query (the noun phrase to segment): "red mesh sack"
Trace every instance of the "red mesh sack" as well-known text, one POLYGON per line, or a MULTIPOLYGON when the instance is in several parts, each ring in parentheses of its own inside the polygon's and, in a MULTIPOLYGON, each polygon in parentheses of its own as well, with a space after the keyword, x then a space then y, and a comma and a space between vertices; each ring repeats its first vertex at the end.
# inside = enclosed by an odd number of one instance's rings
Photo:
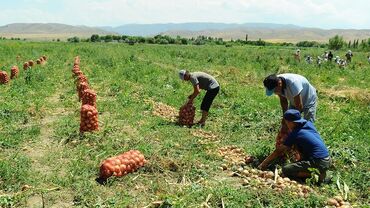
POLYGON ((30 67, 33 67, 34 65, 34 61, 33 60, 29 60, 28 63, 30 67))
POLYGON ((179 115, 179 124, 184 125, 189 125, 187 126, 193 125, 194 121, 195 113, 195 107, 192 102, 188 103, 187 103, 180 108, 179 115))
POLYGON ((26 61, 23 65, 23 69, 26 70, 29 68, 29 63, 27 62, 26 61))
POLYGON ((100 170, 100 178, 105 179, 106 179, 112 176, 120 177, 126 175, 135 171, 144 166, 147 162, 144 156, 140 151, 136 150, 131 150, 129 151, 114 157, 109 158, 105 160, 101 163, 100 170))
POLYGON ((87 89, 83 91, 82 100, 82 105, 89 104, 87 105, 91 105, 95 107, 96 107, 96 98, 97 96, 95 91, 90 89, 87 89))
POLYGON ((98 130, 98 113, 97 109, 93 106, 89 105, 82 105, 80 113, 81 118, 80 123, 80 132, 89 132, 93 131, 98 130))
POLYGON ((11 69, 11 74, 10 78, 13 79, 17 77, 19 73, 19 68, 17 66, 13 66, 11 69))
POLYGON ((9 81, 9 77, 7 73, 7 72, 4 71, 0 71, 0 84, 7 84, 9 81))

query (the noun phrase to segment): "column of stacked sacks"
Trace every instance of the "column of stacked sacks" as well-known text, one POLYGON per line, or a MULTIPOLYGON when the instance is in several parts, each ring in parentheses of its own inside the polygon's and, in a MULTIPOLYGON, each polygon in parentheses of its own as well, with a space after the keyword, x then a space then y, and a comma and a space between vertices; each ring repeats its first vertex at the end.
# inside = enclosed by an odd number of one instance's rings
POLYGON ((96 102, 96 93, 92 90, 90 88, 87 77, 83 73, 80 68, 80 59, 77 55, 74 60, 74 63, 72 71, 73 75, 75 78, 76 87, 79 100, 82 101, 81 109, 80 114, 80 132, 88 132, 95 131, 99 129, 98 120, 98 114, 96 102))

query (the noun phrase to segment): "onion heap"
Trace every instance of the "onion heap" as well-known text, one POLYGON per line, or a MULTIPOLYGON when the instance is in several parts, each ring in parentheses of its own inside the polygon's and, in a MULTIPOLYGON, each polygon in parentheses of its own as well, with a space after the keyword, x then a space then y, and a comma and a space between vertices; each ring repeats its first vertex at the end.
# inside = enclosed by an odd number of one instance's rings
POLYGON ((147 161, 146 161, 144 156, 140 151, 136 150, 131 150, 129 151, 114 157, 109 158, 105 160, 101 163, 100 170, 100 178, 102 179, 106 179, 112 176, 120 177, 128 174, 133 172, 137 170, 145 165, 147 161))
POLYGON ((82 105, 83 105, 87 104, 95 107, 96 109, 96 96, 97 96, 95 91, 90 89, 86 89, 83 91, 82 100, 82 105))
POLYGON ((19 73, 19 69, 18 66, 12 66, 11 69, 11 74, 10 78, 13 79, 17 77, 19 73))
POLYGON ((180 108, 179 115, 179 124, 181 125, 185 125, 189 126, 193 125, 194 121, 195 113, 195 107, 192 102, 188 102, 180 108))
POLYGON ((29 60, 28 63, 30 67, 33 67, 34 65, 34 61, 33 60, 29 60))
POLYGON ((78 95, 80 102, 83 96, 83 94, 85 90, 89 89, 89 86, 87 82, 80 82, 77 87, 78 95))
POLYGON ((299 184, 299 183, 286 177, 280 177, 279 175, 275 175, 272 171, 263 171, 255 169, 254 169, 247 166, 238 168, 238 173, 231 175, 234 176, 239 176, 243 178, 242 185, 247 187, 251 187, 254 191, 263 188, 271 188, 277 192, 288 191, 292 194, 301 197, 306 197, 313 192, 313 189, 306 185, 299 184), (273 179, 276 178, 276 180, 273 179))
POLYGON ((350 208, 352 207, 350 203, 345 201, 341 196, 335 196, 335 197, 327 199, 326 203, 328 206, 332 206, 340 208, 350 208))
POLYGON ((26 70, 30 67, 29 62, 25 62, 23 65, 23 69, 26 70))
POLYGON ((243 149, 236 147, 238 146, 232 145, 231 146, 227 146, 219 148, 218 153, 220 156, 224 158, 224 164, 222 164, 220 169, 224 170, 228 169, 233 166, 242 166, 247 164, 253 162, 253 157, 246 154, 243 149))
POLYGON ((6 71, 0 71, 0 84, 7 84, 9 81, 9 77, 6 71))
POLYGON ((88 132, 98 130, 98 113, 97 109, 93 106, 89 105, 82 105, 80 115, 81 115, 80 126, 80 132, 88 132))

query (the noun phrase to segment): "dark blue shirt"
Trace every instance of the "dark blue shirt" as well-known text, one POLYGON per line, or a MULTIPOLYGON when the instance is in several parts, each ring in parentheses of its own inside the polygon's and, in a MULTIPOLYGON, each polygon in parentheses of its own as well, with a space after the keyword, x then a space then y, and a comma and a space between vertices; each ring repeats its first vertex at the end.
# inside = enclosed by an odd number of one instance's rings
POLYGON ((304 160, 317 159, 321 159, 329 156, 328 150, 312 122, 308 121, 301 124, 296 127, 288 136, 283 145, 290 147, 294 144, 298 149, 302 155, 304 160))

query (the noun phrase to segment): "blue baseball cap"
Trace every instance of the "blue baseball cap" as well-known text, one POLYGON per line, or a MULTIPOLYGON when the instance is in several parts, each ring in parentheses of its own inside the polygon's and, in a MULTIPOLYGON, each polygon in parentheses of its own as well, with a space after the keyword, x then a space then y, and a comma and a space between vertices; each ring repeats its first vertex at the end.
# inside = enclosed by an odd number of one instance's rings
POLYGON ((275 89, 278 84, 278 81, 279 79, 276 74, 272 74, 268 76, 264 79, 263 83, 266 89, 266 94, 267 96, 271 96, 274 92, 275 89))
POLYGON ((297 123, 302 123, 308 121, 306 120, 305 119, 301 117, 301 113, 298 110, 294 109, 290 109, 288 110, 284 113, 283 117, 285 120, 297 123))
POLYGON ((266 88, 266 95, 269 96, 273 95, 275 88, 271 89, 266 88))

